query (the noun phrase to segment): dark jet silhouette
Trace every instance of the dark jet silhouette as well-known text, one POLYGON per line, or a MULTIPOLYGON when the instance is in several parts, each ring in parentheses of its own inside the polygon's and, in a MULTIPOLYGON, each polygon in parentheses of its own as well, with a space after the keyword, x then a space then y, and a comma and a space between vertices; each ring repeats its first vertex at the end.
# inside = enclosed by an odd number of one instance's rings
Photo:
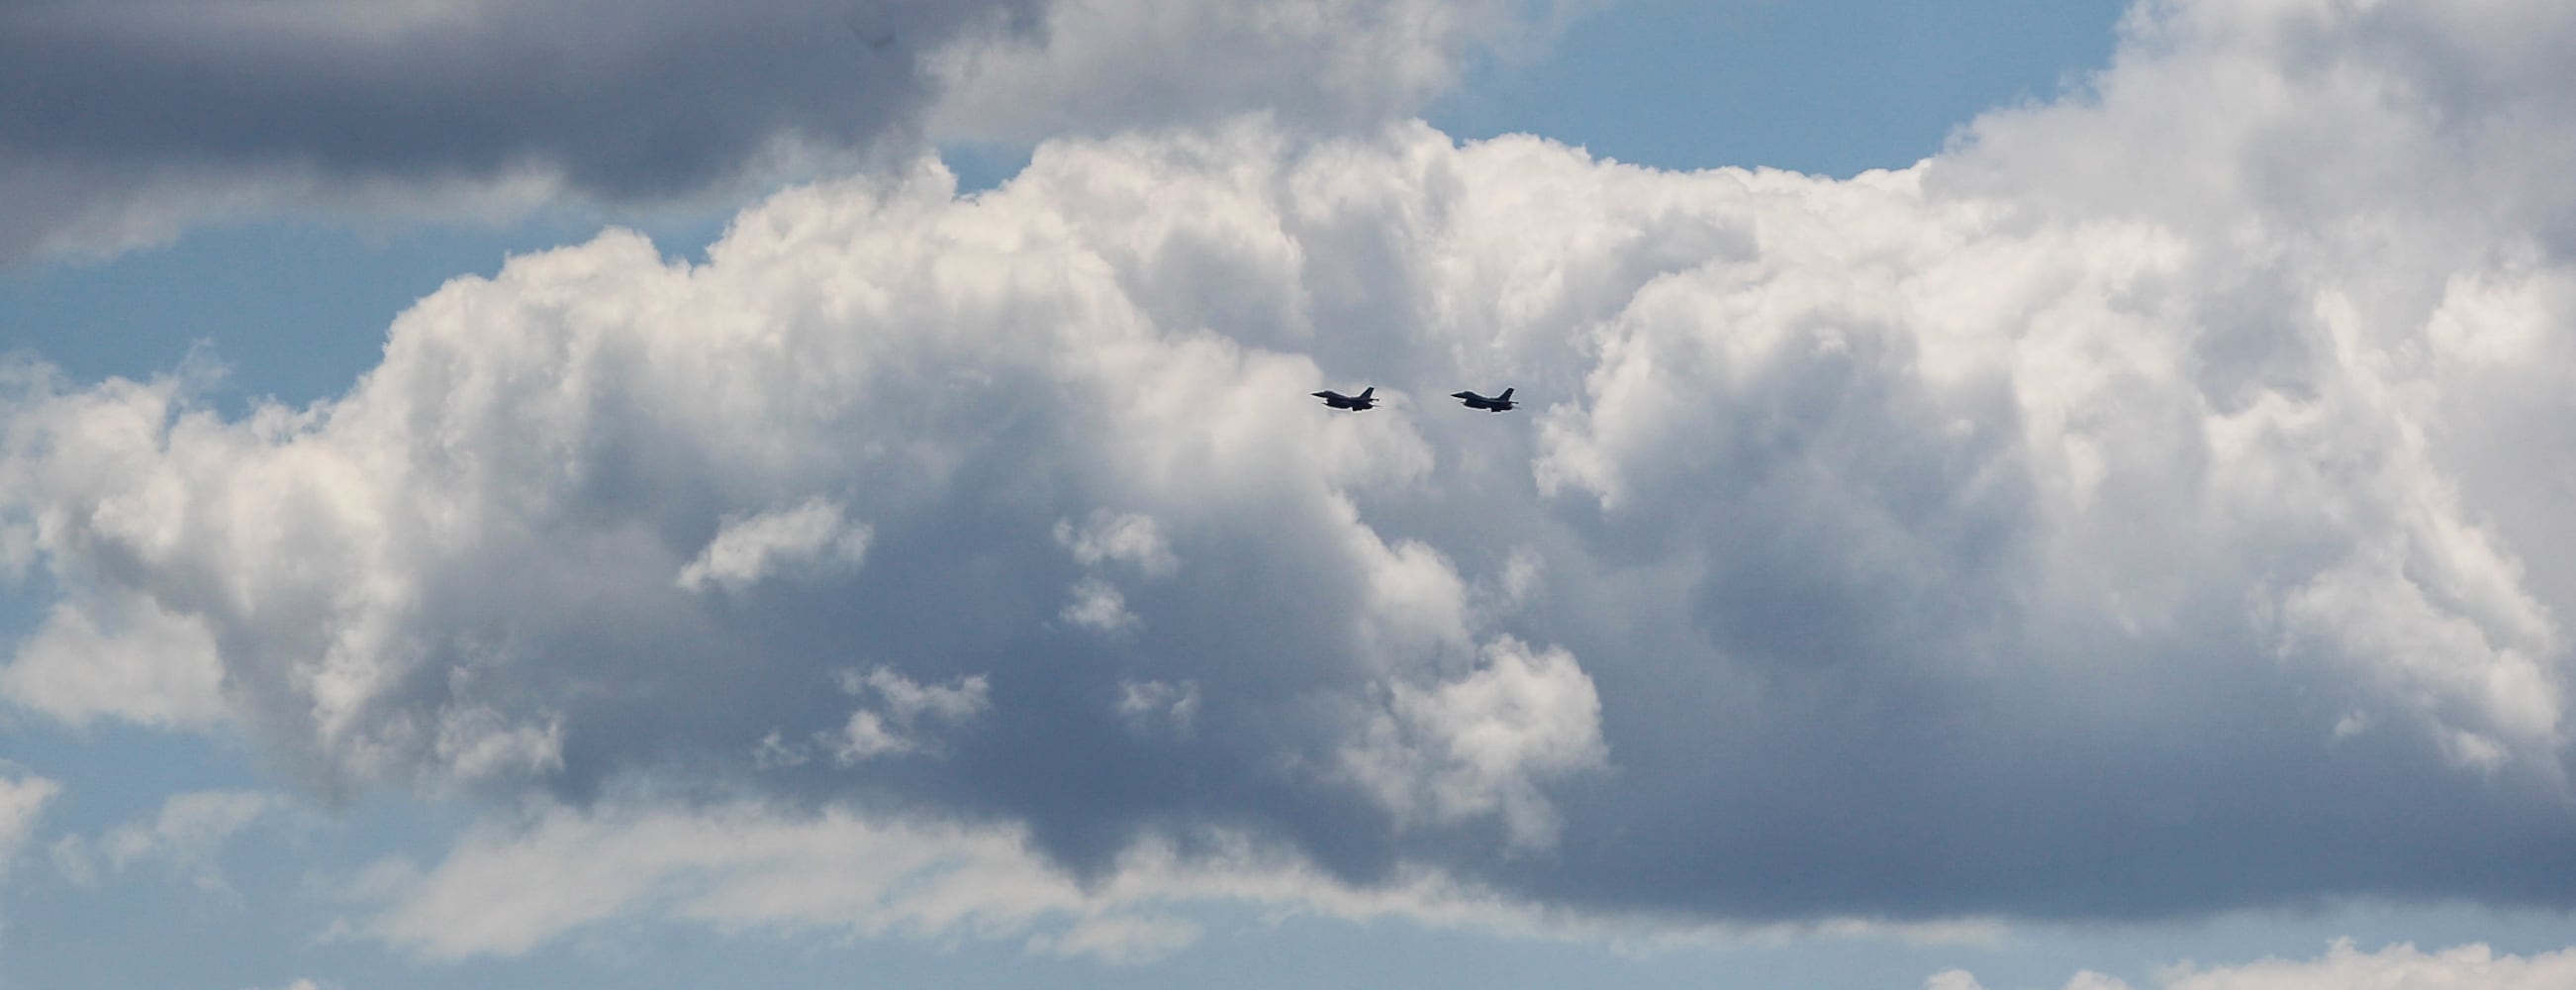
POLYGON ((1516 403, 1511 399, 1515 389, 1507 388, 1499 395, 1492 398, 1486 398, 1473 391, 1464 391, 1452 393, 1452 397, 1462 399, 1466 407, 1494 412, 1507 411, 1516 408, 1516 403))
POLYGON ((1377 400, 1373 399, 1374 386, 1355 396, 1346 396, 1330 390, 1319 391, 1310 394, 1323 400, 1326 405, 1332 408, 1354 411, 1363 411, 1373 408, 1377 400))

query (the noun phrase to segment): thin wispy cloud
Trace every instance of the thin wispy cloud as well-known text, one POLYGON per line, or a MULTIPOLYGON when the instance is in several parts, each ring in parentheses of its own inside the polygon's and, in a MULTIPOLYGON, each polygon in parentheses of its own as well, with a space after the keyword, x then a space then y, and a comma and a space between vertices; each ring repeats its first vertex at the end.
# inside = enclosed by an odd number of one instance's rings
MULTIPOLYGON (((2350 940, 2338 940, 2321 958, 2292 960, 2275 957, 2241 965, 2200 966, 2185 962, 2174 966, 2146 986, 2169 990, 2338 990, 2385 987, 2413 990, 2542 990, 2576 981, 2576 950, 2517 956, 2474 943, 2428 953, 2405 943, 2371 951, 2360 950, 2350 940)), ((2086 970, 2069 979, 2063 990, 2132 990, 2132 983, 2086 970)), ((1972 974, 1963 969, 1936 974, 1925 983, 1926 990, 1985 990, 1972 974)))
POLYGON ((0 879, 4 879, 20 850, 30 838, 45 807, 61 790, 59 783, 46 778, 13 772, 7 779, 0 779, 0 879))

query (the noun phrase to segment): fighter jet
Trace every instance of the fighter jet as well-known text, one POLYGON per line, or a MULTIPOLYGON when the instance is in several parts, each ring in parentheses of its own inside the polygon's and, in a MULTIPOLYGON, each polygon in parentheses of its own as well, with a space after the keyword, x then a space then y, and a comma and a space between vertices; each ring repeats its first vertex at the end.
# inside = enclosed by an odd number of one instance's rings
POLYGON ((1374 387, 1372 386, 1355 396, 1346 396, 1331 390, 1318 391, 1310 394, 1323 400, 1326 405, 1332 408, 1353 411, 1364 411, 1373 408, 1376 401, 1373 397, 1374 387))
POLYGON ((1517 406, 1512 399, 1514 388, 1506 388, 1499 396, 1487 398, 1472 391, 1464 391, 1452 393, 1452 397, 1461 399, 1466 407, 1494 412, 1509 411, 1517 406))

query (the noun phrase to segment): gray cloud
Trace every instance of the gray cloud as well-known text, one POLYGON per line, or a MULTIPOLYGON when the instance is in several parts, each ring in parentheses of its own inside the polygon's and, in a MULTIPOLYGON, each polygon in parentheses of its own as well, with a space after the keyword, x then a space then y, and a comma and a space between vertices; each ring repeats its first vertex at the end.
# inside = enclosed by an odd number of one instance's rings
POLYGON ((163 238, 204 219, 286 213, 505 216, 568 197, 625 207, 725 193, 867 161, 903 161, 918 152, 927 126, 953 137, 1022 141, 1067 129, 1099 132, 1271 108, 1285 119, 1340 126, 1408 112, 1445 87, 1468 51, 1522 33, 1520 5, 1492 0, 1350 0, 1321 7, 1278 0, 1207 7, 1174 19, 1166 5, 1098 0, 768 0, 717 7, 691 3, 278 0, 38 2, 0 7, 0 188, 13 192, 0 262, 56 251, 110 251, 163 238), (1054 131, 1025 133, 1024 119, 1041 120, 1054 131))
POLYGON ((366 3, 241 0, 197 5, 121 0, 109 3, 16 3, 0 14, 0 176, 50 187, 53 217, 33 216, 11 253, 48 247, 46 235, 116 247, 118 240, 169 234, 192 213, 286 208, 300 190, 345 199, 445 194, 525 202, 528 194, 485 187, 534 182, 618 203, 677 197, 733 180, 799 148, 863 150, 913 131, 929 92, 922 55, 967 33, 1034 17, 1033 3, 765 2, 716 8, 681 3, 366 3))
MULTIPOLYGON (((2568 208, 2550 136, 2451 141, 2452 111, 2376 95, 2419 83, 2373 15, 2218 2, 2161 6, 2092 99, 1987 118, 1948 156, 1843 182, 1772 172, 1652 173, 1527 137, 1460 146, 1418 124, 1321 141, 1267 123, 1048 143, 1014 184, 966 201, 936 168, 794 188, 744 212, 697 267, 621 231, 449 285, 396 321, 382 365, 335 402, 229 420, 191 404, 184 380, 80 388, 21 372, 8 401, 0 523, 71 591, 39 639, 105 655, 185 621, 213 641, 232 715, 325 792, 387 785, 551 794, 583 806, 635 786, 831 815, 886 809, 1018 830, 1053 862, 1104 876, 1142 842, 1207 853, 1221 836, 1291 853, 1343 886, 1436 875, 1515 901, 1616 919, 2138 917, 2358 895, 2568 905, 2564 611, 2576 602, 2563 501, 2576 267, 2552 239, 2568 208), (1305 392, 1368 383, 1393 401, 1367 415, 1328 415, 1305 392), (1438 396, 1512 384, 1528 404, 1509 418, 1465 413, 1438 396), (2264 192, 2284 141, 2314 176, 2303 199, 2264 192), (2211 101, 2208 76, 2276 99, 2211 101), (2491 209, 2449 209, 2469 175, 2491 209)), ((2546 37, 2576 16, 2537 1, 2478 9, 2546 37)), ((2518 77, 2460 98, 2555 112, 2518 77)), ((16 701, 74 719, 90 708, 10 687, 16 701)))
POLYGON ((1028 5, 997 2, 824 4, 781 0, 715 9, 691 4, 222 2, 205 3, 12 4, 3 61, 15 145, 29 152, 97 159, 313 166, 323 171, 414 176, 489 175, 532 162, 560 167, 580 186, 613 195, 668 194, 730 173, 767 141, 783 134, 860 140, 892 125, 921 98, 917 54, 989 19, 1034 12, 1028 5))

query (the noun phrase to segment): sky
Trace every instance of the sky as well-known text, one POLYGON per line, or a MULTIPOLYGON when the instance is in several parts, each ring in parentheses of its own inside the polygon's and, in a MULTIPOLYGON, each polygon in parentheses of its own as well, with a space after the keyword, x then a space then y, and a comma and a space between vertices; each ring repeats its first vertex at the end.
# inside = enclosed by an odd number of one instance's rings
POLYGON ((2122 3, 1428 0, 608 3, 89 0, 0 14, 0 987, 866 986, 1738 986, 2068 990, 2562 987, 2576 982, 2567 636, 2576 312, 2576 11, 2545 0, 2150 0, 2122 3), (1328 411, 1307 393, 1375 386, 1378 410, 1328 411), (1508 387, 1519 409, 1476 413, 1446 396, 1508 387))

